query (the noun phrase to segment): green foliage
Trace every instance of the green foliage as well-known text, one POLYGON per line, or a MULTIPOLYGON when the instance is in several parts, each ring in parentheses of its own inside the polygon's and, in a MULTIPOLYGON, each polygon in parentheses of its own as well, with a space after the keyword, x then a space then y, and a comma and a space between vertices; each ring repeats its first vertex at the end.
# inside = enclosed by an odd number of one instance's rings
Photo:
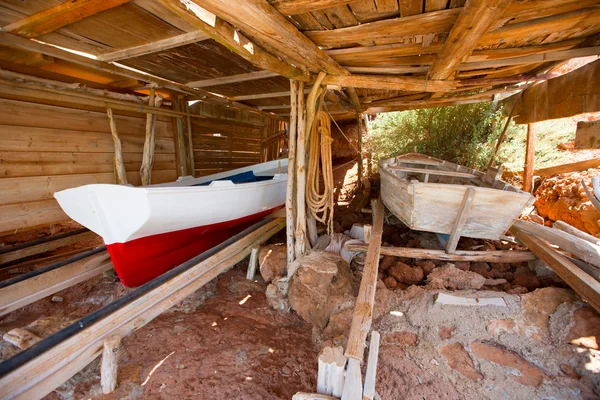
POLYGON ((478 169, 485 169, 493 151, 499 133, 502 128, 500 111, 494 111, 490 102, 447 107, 431 108, 381 114, 374 120, 370 127, 370 136, 367 143, 368 148, 373 154, 374 163, 380 159, 410 152, 417 152, 466 166, 478 169))

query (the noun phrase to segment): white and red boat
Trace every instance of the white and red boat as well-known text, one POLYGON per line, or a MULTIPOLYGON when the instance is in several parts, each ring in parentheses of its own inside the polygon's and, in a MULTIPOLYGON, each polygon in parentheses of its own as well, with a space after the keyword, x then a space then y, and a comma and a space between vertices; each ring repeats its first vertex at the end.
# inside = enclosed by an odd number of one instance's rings
POLYGON ((286 194, 287 176, 287 159, 281 159, 199 178, 184 177, 170 183, 141 187, 107 184, 92 184, 61 191, 54 194, 60 205, 69 217, 93 231, 103 238, 121 282, 128 287, 138 286, 224 241, 249 226, 257 220, 284 206, 286 194))

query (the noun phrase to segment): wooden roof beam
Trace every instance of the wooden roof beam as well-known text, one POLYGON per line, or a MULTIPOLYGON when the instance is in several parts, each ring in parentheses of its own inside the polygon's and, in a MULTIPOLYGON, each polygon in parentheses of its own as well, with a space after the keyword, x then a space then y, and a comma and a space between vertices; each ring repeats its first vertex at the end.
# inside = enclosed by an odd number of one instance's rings
POLYGON ((458 83, 451 81, 434 81, 409 77, 386 76, 378 75, 352 75, 340 76, 328 75, 323 79, 323 84, 340 86, 345 87, 350 87, 370 89, 393 90, 427 92, 445 92, 458 88, 458 83))
POLYGON ((3 27, 2 31, 11 33, 28 38, 34 38, 52 32, 65 26, 101 12, 122 5, 131 0, 78 0, 76 1, 67 1, 56 6, 14 22, 3 27))
MULTIPOLYGON (((231 97, 232 100, 239 101, 253 100, 262 99, 274 98, 283 97, 290 97, 290 91, 284 91, 282 92, 263 93, 259 94, 252 94, 236 96, 231 97)), ((304 93, 306 94, 310 92, 310 87, 309 89, 305 89, 304 93)))
POLYGON ((307 37, 298 31, 296 27, 271 5, 265 0, 238 0, 233 8, 230 0, 194 0, 194 2, 218 17, 229 22, 251 36, 261 44, 291 64, 304 66, 314 73, 323 71, 331 75, 345 75, 350 74, 338 64, 307 37))
POLYGON ((282 14, 286 16, 300 14, 338 6, 342 6, 357 1, 355 0, 270 0, 271 5, 277 9, 282 14))
POLYGON ((102 54, 97 56, 98 59, 102 61, 110 62, 137 57, 159 52, 170 49, 206 40, 211 38, 203 31, 196 31, 179 35, 169 38, 133 47, 102 54))
POLYGON ((186 86, 193 88, 201 88, 242 82, 247 81, 257 80, 269 78, 279 76, 279 74, 269 71, 257 71, 248 73, 235 75, 209 79, 205 80, 188 82, 186 86))
POLYGON ((504 11, 508 6, 512 0, 467 0, 451 30, 449 35, 429 72, 430 79, 453 79, 456 68, 463 60, 471 54, 484 34, 491 28, 494 22, 504 11))
MULTIPOLYGON (((213 13, 206 10, 190 0, 157 0, 171 11, 197 28, 203 31, 219 43, 254 65, 262 69, 274 72, 285 77, 306 82, 310 81, 310 76, 302 69, 287 63, 274 56, 252 42, 239 32, 229 23, 213 13)), ((229 2, 229 7, 234 11, 238 9, 238 4, 233 8, 229 2)))

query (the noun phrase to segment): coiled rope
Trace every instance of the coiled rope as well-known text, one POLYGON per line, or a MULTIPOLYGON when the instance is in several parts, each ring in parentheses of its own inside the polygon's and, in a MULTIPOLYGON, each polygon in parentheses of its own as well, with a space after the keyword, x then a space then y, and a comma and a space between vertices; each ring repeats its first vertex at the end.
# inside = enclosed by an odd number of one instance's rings
POLYGON ((309 154, 309 161, 307 175, 306 202, 311 213, 316 220, 326 225, 328 234, 333 234, 333 213, 334 199, 333 195, 334 185, 332 163, 332 159, 331 144, 333 140, 331 136, 331 121, 327 113, 320 111, 317 114, 313 127, 313 131, 311 135, 309 154), (323 189, 321 189, 321 178, 323 181, 323 189))

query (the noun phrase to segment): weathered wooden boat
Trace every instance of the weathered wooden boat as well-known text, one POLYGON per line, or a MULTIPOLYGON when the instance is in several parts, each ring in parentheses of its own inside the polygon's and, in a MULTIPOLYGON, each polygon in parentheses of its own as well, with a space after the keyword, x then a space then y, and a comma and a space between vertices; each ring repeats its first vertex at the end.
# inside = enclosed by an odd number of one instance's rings
POLYGON ((103 238, 120 280, 125 286, 134 287, 142 284, 240 232, 257 220, 280 208, 285 204, 287 177, 287 158, 255 165, 199 178, 187 177, 179 178, 176 182, 140 187, 125 185, 95 184, 69 189, 55 193, 55 197, 67 215, 103 238))
POLYGON ((381 183, 381 196, 386 207, 411 229, 451 235, 446 251, 453 251, 460 236, 497 240, 503 235, 525 208, 534 202, 533 196, 501 180, 501 169, 490 169, 485 173, 462 166, 416 153, 410 153, 380 161, 379 168, 381 183))

